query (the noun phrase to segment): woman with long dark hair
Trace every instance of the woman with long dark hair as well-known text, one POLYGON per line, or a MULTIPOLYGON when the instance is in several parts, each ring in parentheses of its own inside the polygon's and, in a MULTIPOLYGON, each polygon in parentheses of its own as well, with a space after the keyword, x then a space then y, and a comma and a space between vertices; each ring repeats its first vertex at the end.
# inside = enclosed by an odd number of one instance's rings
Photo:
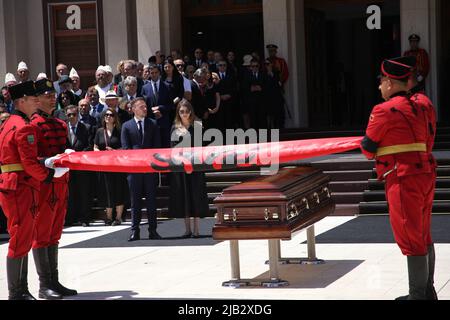
MULTIPOLYGON (((124 209, 125 200, 125 196, 127 193, 127 184, 126 175, 122 173, 101 173, 100 176, 101 185, 106 189, 98 195, 106 208, 106 218, 105 225, 109 226, 114 225, 120 225, 122 222, 122 217, 124 209), (113 221, 113 208, 115 208, 117 215, 115 221, 113 221)), ((110 151, 122 149, 121 142, 121 126, 118 115, 114 109, 108 108, 102 116, 102 127, 97 130, 94 142, 94 151, 110 151)))
MULTIPOLYGON (((188 238, 190 237, 199 238, 199 219, 209 216, 209 209, 205 174, 201 172, 195 172, 191 174, 183 173, 172 173, 171 178, 169 214, 172 218, 185 218, 186 231, 182 238, 188 238), (194 224, 192 233, 191 224, 192 217, 194 224)), ((172 148, 187 147, 200 147, 203 145, 195 145, 196 140, 202 141, 201 137, 196 139, 196 135, 202 135, 202 124, 196 117, 192 106, 189 101, 183 99, 178 105, 176 109, 176 115, 174 125, 172 128, 171 141, 172 148)))

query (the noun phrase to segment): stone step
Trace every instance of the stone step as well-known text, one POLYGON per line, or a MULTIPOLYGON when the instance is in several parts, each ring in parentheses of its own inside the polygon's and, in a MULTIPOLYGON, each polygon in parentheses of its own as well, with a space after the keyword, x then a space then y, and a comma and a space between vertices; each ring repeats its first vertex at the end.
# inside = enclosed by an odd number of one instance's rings
MULTIPOLYGON (((376 179, 370 179, 368 182, 368 190, 373 191, 381 190, 385 191, 385 183, 376 179)), ((450 189, 450 177, 444 177, 446 178, 438 177, 436 183, 436 188, 439 189, 450 189)))
POLYGON ((364 201, 363 194, 364 196, 364 192, 333 192, 332 194, 332 198, 333 198, 336 204, 357 204, 364 201))
POLYGON ((368 186, 368 184, 367 180, 365 181, 332 181, 330 184, 330 189, 334 192, 340 192, 338 193, 347 192, 359 192, 367 190, 368 186))
POLYGON ((346 170, 340 171, 324 171, 324 174, 330 175, 331 181, 341 182, 348 181, 348 182, 355 181, 365 181, 369 180, 372 176, 372 169, 368 170, 352 170, 344 171, 346 170))
MULTIPOLYGON (((371 202, 386 201, 385 191, 383 190, 377 190, 375 191, 368 191, 364 192, 363 198, 363 202, 371 202)), ((435 200, 449 200, 450 202, 450 189, 437 189, 435 193, 435 200)))
MULTIPOLYGON (((380 201, 376 202, 364 202, 360 203, 359 207, 359 211, 361 215, 380 214, 388 214, 388 206, 386 201, 380 201)), ((443 200, 441 201, 435 201, 433 207, 433 213, 443 213, 450 214, 450 200, 443 200)))

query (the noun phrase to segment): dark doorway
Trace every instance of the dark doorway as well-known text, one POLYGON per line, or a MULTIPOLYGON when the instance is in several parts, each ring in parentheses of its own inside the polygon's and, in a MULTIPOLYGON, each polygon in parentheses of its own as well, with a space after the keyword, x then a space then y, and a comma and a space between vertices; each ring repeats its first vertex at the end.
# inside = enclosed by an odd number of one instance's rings
POLYGON ((400 26, 400 4, 398 0, 380 1, 376 3, 382 8, 382 30, 369 30, 366 24, 368 16, 366 12, 367 8, 373 1, 358 0, 352 1, 332 0, 306 0, 305 5, 308 99, 310 119, 310 127, 323 128, 361 129, 365 127, 373 106, 381 102, 381 98, 378 88, 379 84, 377 77, 383 59, 401 55, 400 26))
POLYGON ((440 122, 446 125, 450 125, 450 96, 448 93, 450 90, 450 18, 450 1, 446 1, 442 0, 440 4, 440 49, 440 63, 438 64, 439 80, 439 104, 440 110, 439 114, 440 118, 440 122))
POLYGON ((234 51, 239 58, 238 62, 242 61, 242 57, 246 54, 256 51, 263 55, 264 53, 264 41, 263 18, 261 13, 251 13, 247 14, 229 15, 213 16, 193 17, 185 18, 183 27, 184 33, 184 51, 192 55, 195 48, 201 48, 205 50, 213 50, 221 52, 225 54, 229 51, 234 51))

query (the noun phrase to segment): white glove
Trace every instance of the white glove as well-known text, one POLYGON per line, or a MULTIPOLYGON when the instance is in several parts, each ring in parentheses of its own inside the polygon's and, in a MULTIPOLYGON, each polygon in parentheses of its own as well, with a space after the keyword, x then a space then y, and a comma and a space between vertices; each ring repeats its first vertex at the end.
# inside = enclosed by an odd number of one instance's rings
POLYGON ((64 153, 66 154, 70 154, 76 152, 75 150, 70 149, 66 149, 64 153))
POLYGON ((54 178, 60 178, 70 171, 70 169, 68 168, 54 168, 55 171, 54 178))
POLYGON ((54 157, 48 158, 45 160, 45 167, 52 169, 56 168, 54 166, 55 159, 56 160, 60 157, 55 156, 54 157))

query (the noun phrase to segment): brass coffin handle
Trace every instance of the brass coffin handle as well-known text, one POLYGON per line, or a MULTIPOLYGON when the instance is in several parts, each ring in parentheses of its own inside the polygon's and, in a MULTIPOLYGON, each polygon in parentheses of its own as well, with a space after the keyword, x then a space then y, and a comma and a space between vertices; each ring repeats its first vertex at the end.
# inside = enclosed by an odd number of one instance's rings
POLYGON ((235 209, 233 209, 233 221, 236 222, 237 221, 237 217, 238 211, 235 209))
POLYGON ((265 216, 265 221, 269 221, 270 217, 270 211, 269 209, 265 209, 264 218, 265 216))
POLYGON ((316 193, 318 192, 314 193, 313 197, 315 198, 313 199, 316 199, 317 204, 320 204, 320 197, 318 193, 316 193))
POLYGON ((309 210, 310 208, 309 203, 307 198, 303 198, 302 201, 302 203, 306 204, 306 209, 309 210))
POLYGON ((329 188, 325 188, 324 187, 323 192, 326 193, 328 198, 331 198, 331 194, 329 188))

